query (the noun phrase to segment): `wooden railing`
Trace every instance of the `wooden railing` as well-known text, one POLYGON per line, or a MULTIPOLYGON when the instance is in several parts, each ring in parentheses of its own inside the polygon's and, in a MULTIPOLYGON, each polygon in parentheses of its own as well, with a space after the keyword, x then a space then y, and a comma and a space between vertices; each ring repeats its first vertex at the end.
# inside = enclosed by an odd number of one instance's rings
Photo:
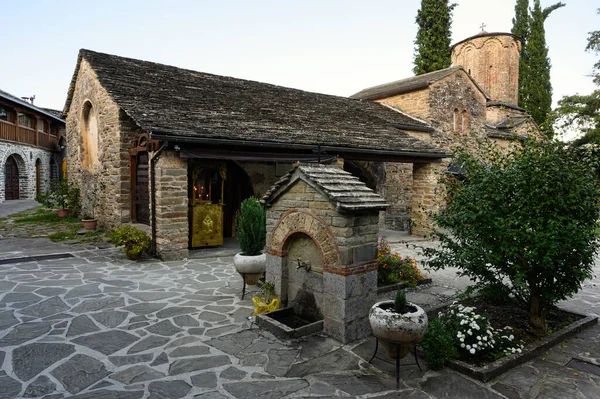
POLYGON ((16 125, 6 121, 0 120, 0 140, 10 141, 34 145, 52 150, 58 150, 58 137, 55 136, 48 133, 41 132, 30 128, 16 125), (37 141, 35 140, 37 135, 37 141))
POLYGON ((6 122, 0 120, 0 140, 18 141, 16 129, 16 127, 14 124, 6 122))
POLYGON ((18 129, 18 142, 29 144, 36 145, 36 130, 27 127, 19 126, 18 129))

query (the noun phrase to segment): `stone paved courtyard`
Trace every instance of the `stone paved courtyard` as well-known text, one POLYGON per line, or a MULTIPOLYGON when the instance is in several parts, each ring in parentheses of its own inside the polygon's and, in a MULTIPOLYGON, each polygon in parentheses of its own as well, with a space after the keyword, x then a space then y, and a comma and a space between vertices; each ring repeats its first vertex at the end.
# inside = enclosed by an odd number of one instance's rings
MULTIPOLYGON (((564 366, 574 357, 600 364, 600 328, 596 326, 558 345, 550 351, 486 384, 478 382, 446 369, 440 372, 421 371, 415 366, 401 367, 401 389, 396 392, 392 365, 378 359, 368 365, 374 346, 373 338, 343 346, 334 340, 318 335, 295 341, 283 341, 251 325, 248 319, 252 311, 250 295, 241 302, 241 278, 235 273, 230 257, 198 259, 176 262, 162 262, 152 259, 139 262, 129 262, 113 247, 101 248, 56 244, 44 239, 6 239, 0 239, 0 398, 31 397, 60 398, 264 398, 305 397, 318 398, 341 397, 374 398, 600 398, 600 377, 564 366), (2 264, 2 260, 53 253, 73 255, 66 258, 2 264)), ((448 299, 463 282, 447 274, 432 275, 435 283, 410 292, 409 299, 425 306, 448 299)), ((596 276, 576 298, 565 306, 600 314, 599 280, 596 276)), ((412 251, 398 245, 405 255, 412 251)))

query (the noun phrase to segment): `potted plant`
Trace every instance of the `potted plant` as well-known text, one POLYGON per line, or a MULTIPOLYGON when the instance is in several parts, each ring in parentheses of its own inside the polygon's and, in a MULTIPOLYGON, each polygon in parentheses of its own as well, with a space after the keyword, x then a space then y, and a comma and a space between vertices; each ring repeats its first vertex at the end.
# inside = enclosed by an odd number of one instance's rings
POLYGON ((135 260, 139 259, 142 255, 150 250, 151 244, 151 239, 145 232, 130 225, 123 225, 109 234, 110 241, 117 246, 123 245, 128 259, 135 260))
POLYGON ((95 230, 97 227, 97 220, 95 217, 95 211, 98 200, 98 191, 94 188, 88 188, 85 194, 85 200, 82 206, 83 210, 82 215, 82 221, 83 227, 87 230, 95 230))
POLYGON ((415 345, 424 338, 427 329, 428 321, 427 315, 422 308, 412 303, 407 302, 405 294, 402 290, 398 290, 394 301, 390 300, 378 302, 371 307, 369 314, 369 320, 372 330, 374 336, 381 342, 389 356, 394 359, 396 358, 396 345, 400 345, 399 358, 405 357, 415 345))
POLYGON ((255 197, 251 197, 243 201, 239 209, 236 214, 236 239, 240 246, 241 252, 235 255, 234 260, 234 264, 236 271, 242 275, 246 284, 254 286, 265 272, 266 266, 266 255, 262 252, 266 242, 265 212, 259 201, 255 197))
POLYGON ((70 188, 66 180, 60 181, 51 181, 48 191, 37 195, 35 199, 48 209, 56 209, 58 217, 66 217, 69 213, 69 207, 78 205, 73 202, 78 202, 78 190, 70 188))

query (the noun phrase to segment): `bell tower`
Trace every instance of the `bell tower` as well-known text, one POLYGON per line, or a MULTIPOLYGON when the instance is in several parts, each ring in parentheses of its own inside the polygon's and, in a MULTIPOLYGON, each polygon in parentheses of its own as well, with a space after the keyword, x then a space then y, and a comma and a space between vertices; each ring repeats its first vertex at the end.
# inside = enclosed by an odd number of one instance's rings
POLYGON ((499 101, 514 105, 518 105, 519 54, 521 50, 521 42, 518 37, 510 33, 488 33, 483 31, 478 34, 454 44, 451 49, 452 66, 462 66, 486 92, 492 100, 499 101))

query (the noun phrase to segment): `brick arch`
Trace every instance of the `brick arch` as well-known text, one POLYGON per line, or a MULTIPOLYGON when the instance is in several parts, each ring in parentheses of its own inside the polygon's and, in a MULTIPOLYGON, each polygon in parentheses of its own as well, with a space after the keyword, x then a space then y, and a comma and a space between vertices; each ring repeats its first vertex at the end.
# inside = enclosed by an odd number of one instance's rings
POLYGON ((271 242, 267 252, 273 255, 284 257, 287 253, 286 249, 288 238, 294 234, 299 233, 303 233, 310 237, 320 249, 324 272, 325 271, 337 268, 341 265, 340 254, 336 238, 325 221, 322 218, 311 212, 303 210, 292 209, 284 213, 277 222, 273 230, 272 235, 271 242))

